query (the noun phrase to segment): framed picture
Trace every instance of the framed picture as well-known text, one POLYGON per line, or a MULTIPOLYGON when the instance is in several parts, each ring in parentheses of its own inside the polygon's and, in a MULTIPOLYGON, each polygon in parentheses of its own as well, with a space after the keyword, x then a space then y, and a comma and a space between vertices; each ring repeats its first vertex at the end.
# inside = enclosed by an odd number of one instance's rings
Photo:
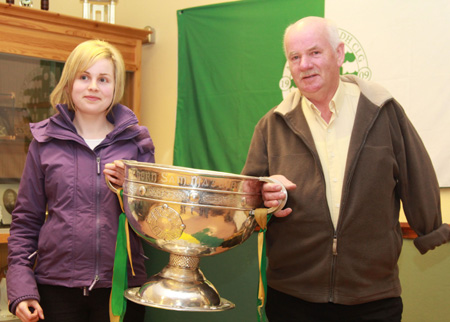
POLYGON ((0 179, 0 227, 9 227, 11 223, 13 209, 14 209, 17 198, 18 191, 19 185, 19 179, 0 179))

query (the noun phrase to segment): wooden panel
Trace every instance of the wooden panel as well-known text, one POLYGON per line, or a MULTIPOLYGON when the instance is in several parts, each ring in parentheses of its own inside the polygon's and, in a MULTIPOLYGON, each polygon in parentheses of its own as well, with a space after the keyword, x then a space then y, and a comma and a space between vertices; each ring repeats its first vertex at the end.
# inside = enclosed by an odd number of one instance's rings
POLYGON ((401 227, 404 240, 405 239, 414 239, 418 237, 418 236, 412 229, 409 225, 408 223, 404 222, 401 223, 401 227))
MULTIPOLYGON (((1 10, 6 7, 0 5, 0 12, 7 16, 2 16, 1 22, 2 28, 2 42, 5 41, 5 47, 1 47, 1 51, 10 53, 61 61, 65 61, 68 55, 77 44, 87 39, 102 39, 110 42, 120 49, 124 57, 128 70, 135 70, 140 64, 139 58, 140 44, 147 39, 147 31, 138 29, 134 30, 124 38, 123 32, 115 33, 117 26, 105 23, 98 22, 93 24, 87 20, 81 19, 80 25, 62 24, 61 18, 69 17, 50 13, 43 11, 37 11, 46 19, 45 21, 32 19, 28 20, 28 16, 8 16, 12 10, 1 10)), ((32 8, 23 8, 11 6, 5 8, 9 8, 20 9, 26 13, 33 10, 32 8)))
MULTIPOLYGON (((7 242, 8 236, 9 238, 9 233, 0 233, 0 244, 6 244, 7 242)), ((0 257, 1 259, 1 255, 0 257)))
POLYGON ((0 278, 2 278, 4 277, 4 273, 7 266, 7 260, 8 250, 6 240, 5 242, 0 244, 0 278))
POLYGON ((28 143, 23 140, 11 140, 9 141, 0 139, 0 144, 1 148, 0 155, 0 178, 20 178, 25 164, 26 156, 28 149, 28 143))
POLYGON ((41 10, 0 3, 0 28, 1 32, 0 43, 0 52, 59 61, 65 61, 72 50, 80 43, 88 39, 101 39, 109 42, 117 47, 122 53, 127 70, 134 73, 129 79, 131 82, 129 92, 133 94, 130 106, 139 118, 140 114, 140 73, 142 44, 148 42, 148 37, 152 31, 128 27, 69 16, 41 10))
POLYGON ((409 225, 408 223, 402 221, 401 226, 403 237, 403 238, 408 239, 414 239, 418 237, 418 236, 414 231, 409 225))

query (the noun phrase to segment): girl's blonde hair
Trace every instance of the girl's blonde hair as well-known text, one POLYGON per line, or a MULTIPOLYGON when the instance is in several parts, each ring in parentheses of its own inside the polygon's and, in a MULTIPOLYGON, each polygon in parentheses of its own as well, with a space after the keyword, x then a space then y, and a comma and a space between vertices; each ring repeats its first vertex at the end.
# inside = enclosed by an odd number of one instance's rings
POLYGON ((117 48, 107 42, 99 40, 89 40, 79 44, 71 53, 64 66, 60 80, 50 95, 50 103, 55 108, 57 104, 67 104, 69 109, 76 110, 71 95, 74 82, 78 74, 85 71, 98 61, 102 59, 110 59, 113 63, 115 75, 114 76, 115 86, 113 100, 107 110, 108 113, 113 106, 120 102, 124 92, 125 80, 125 65, 121 54, 117 48))

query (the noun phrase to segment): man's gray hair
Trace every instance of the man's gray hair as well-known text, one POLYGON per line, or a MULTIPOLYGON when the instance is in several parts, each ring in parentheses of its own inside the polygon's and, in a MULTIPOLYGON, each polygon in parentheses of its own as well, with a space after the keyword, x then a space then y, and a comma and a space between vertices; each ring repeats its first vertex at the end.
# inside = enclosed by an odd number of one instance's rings
POLYGON ((283 40, 283 46, 285 55, 287 58, 287 55, 285 43, 286 37, 289 32, 292 28, 305 21, 305 20, 318 19, 322 20, 325 22, 328 32, 328 40, 332 48, 336 51, 338 46, 341 42, 339 35, 339 31, 336 23, 333 21, 329 19, 320 17, 305 17, 290 25, 285 29, 283 40))

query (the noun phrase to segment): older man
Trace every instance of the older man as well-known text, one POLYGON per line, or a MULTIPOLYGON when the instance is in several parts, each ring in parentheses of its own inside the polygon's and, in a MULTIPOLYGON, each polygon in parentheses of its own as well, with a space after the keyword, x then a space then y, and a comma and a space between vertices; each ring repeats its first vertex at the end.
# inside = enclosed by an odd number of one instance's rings
MULTIPOLYGON (((440 211, 440 192, 432 164, 421 140, 399 104, 383 87, 352 76, 340 76, 340 69, 345 57, 344 45, 339 39, 337 27, 328 20, 316 17, 307 17, 288 27, 284 39, 285 51, 293 79, 298 88, 264 116, 256 126, 243 174, 257 176, 277 176, 290 192, 287 207, 270 221, 267 233, 268 280, 268 294, 266 312, 270 322, 309 321, 400 321, 403 309, 397 263, 402 245, 402 234, 399 222, 400 200, 411 227, 420 235, 414 242, 420 252, 424 253, 450 240, 450 226, 443 224, 440 211)), ((265 205, 272 208, 282 196, 279 184, 264 184, 265 205)))

